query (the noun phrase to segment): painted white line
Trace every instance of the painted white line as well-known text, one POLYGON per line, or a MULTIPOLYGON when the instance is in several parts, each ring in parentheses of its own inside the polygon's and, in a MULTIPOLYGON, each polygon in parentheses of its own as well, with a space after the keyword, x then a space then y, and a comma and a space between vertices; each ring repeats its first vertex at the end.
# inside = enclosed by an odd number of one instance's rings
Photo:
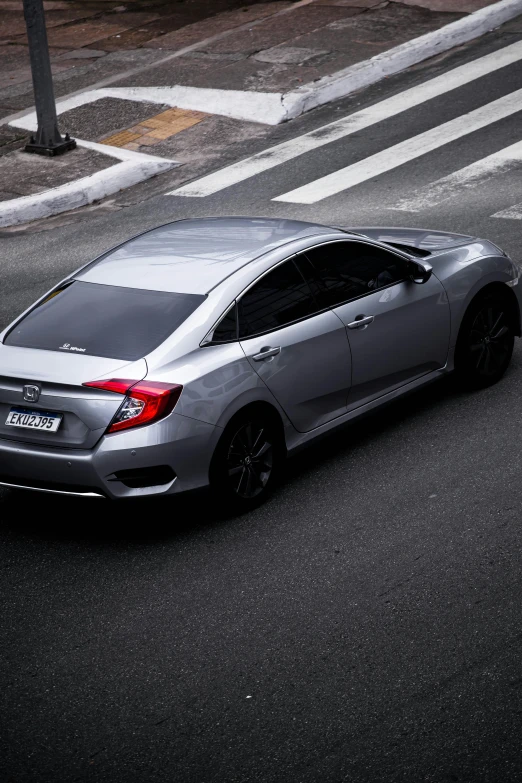
POLYGON ((323 126, 313 131, 270 148, 179 188, 166 194, 193 197, 206 197, 306 153, 368 127, 473 81, 479 78, 522 59, 522 41, 518 41, 508 46, 472 61, 349 116, 323 126))
POLYGON ((349 166, 345 167, 294 190, 272 199, 276 201, 295 203, 312 204, 339 193, 415 159, 427 153, 522 110, 522 88, 475 110, 460 116, 414 137, 405 140, 349 166))
POLYGON ((77 144, 118 159, 118 163, 94 174, 65 184, 40 193, 0 202, 0 227, 16 225, 74 209, 110 195, 172 168, 177 165, 175 161, 87 141, 77 140, 77 144))
POLYGON ((522 220, 522 203, 521 203, 498 212, 490 216, 496 218, 513 219, 522 220))
MULTIPOLYGON (((192 110, 263 123, 267 122, 267 117, 272 118, 274 125, 286 118, 279 93, 247 92, 240 91, 173 86, 175 87, 113 87, 91 90, 57 101, 56 108, 58 115, 92 102, 109 97, 125 100, 162 104, 192 110)), ((37 127, 36 111, 31 111, 12 120, 9 125, 35 131, 37 127)))
MULTIPOLYGON (((56 103, 56 109, 58 115, 62 113, 97 100, 102 97, 97 90, 89 90, 70 98, 59 100, 56 103)), ((9 126, 13 127, 22 128, 26 130, 33 131, 37 131, 37 119, 35 110, 31 110, 20 115, 8 122, 9 126)))
POLYGON ((410 197, 400 200, 396 206, 389 208, 395 210, 417 212, 433 207, 445 201, 459 197, 464 191, 482 185, 486 178, 509 170, 518 164, 522 164, 522 141, 520 141, 435 181, 417 190, 410 197))
POLYGON ((286 113, 281 101, 281 96, 277 93, 201 88, 196 88, 177 85, 170 87, 156 87, 106 88, 102 90, 104 96, 138 101, 159 103, 175 107, 231 117, 237 119, 269 124, 278 124, 286 119, 286 113))

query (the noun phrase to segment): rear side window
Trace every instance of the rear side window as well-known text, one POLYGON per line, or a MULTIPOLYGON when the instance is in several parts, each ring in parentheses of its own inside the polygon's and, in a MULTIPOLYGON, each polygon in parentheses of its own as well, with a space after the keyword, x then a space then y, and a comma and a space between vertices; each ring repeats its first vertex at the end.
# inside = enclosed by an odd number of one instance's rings
POLYGON ((287 324, 308 316, 317 309, 309 287, 292 261, 287 261, 261 278, 241 299, 239 303, 239 332, 240 338, 279 328, 287 324))
POLYGON ((237 305, 235 305, 228 311, 215 328, 210 342, 216 343, 231 342, 237 340, 237 305))
POLYGON ((141 358, 152 351, 180 326, 206 297, 202 295, 169 293, 73 281, 68 285, 54 293, 26 315, 8 334, 4 341, 7 345, 89 355, 133 361, 141 358))
POLYGON ((400 281, 406 277, 406 263, 398 257, 379 248, 357 242, 333 242, 306 251, 323 289, 322 303, 331 307, 388 286, 400 281))

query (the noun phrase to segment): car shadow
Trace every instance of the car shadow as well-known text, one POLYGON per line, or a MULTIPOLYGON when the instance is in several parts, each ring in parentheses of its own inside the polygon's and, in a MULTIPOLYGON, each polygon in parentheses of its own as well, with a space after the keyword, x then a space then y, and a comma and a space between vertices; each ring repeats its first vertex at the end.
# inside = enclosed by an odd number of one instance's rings
POLYGON ((411 392, 387 403, 338 428, 301 450, 289 460, 286 472, 286 483, 301 479, 320 464, 324 465, 339 457, 373 442, 379 437, 396 431, 406 424, 411 424, 428 412, 433 413, 437 407, 459 402, 481 392, 475 392, 464 389, 458 384, 453 376, 447 375, 426 386, 411 392))
POLYGON ((252 514, 263 516, 263 510, 268 504, 270 516, 277 514, 277 506, 285 503, 285 495, 290 489, 294 492, 305 479, 318 468, 399 428, 441 405, 446 406, 471 394, 459 388, 452 377, 448 376, 397 400, 337 429, 299 452, 288 460, 283 481, 267 504, 249 514, 233 515, 222 512, 215 506, 209 493, 205 490, 164 498, 143 498, 113 502, 100 499, 70 498, 28 491, 0 489, 0 534, 66 542, 83 542, 86 546, 118 547, 122 544, 140 546, 195 534, 215 528, 220 525, 244 524, 245 518, 252 514))

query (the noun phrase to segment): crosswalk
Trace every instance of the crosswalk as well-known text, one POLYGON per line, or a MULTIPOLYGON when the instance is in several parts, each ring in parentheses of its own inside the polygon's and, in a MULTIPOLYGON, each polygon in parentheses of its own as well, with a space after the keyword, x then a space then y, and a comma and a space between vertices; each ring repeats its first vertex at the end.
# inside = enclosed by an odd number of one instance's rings
POLYGON ((497 218, 515 219, 522 220, 522 203, 520 203, 504 210, 502 210, 493 214, 492 217, 497 218))
MULTIPOLYGON (((165 195, 198 198, 211 196, 282 165, 412 109, 509 66, 519 65, 522 58, 522 40, 516 42, 464 64, 373 105, 302 135, 277 145, 180 187, 165 195)), ((271 201, 308 205, 315 204, 387 173, 522 111, 522 89, 518 89, 423 132, 386 147, 362 159, 287 191, 272 196, 271 201)), ((400 211, 420 212, 456 198, 490 178, 522 167, 522 140, 509 145, 445 176, 426 183, 388 207, 400 211)), ((494 213, 491 217, 518 220, 522 219, 522 203, 494 213)), ((519 194, 522 198, 522 181, 519 194)))
MULTIPOLYGON (((522 140, 458 170, 423 187, 416 190, 414 195, 400 200, 392 209, 411 212, 419 212, 429 208, 437 206, 445 201, 458 197, 467 189, 476 187, 480 183, 484 183, 486 179, 522 164, 522 140)), ((499 212, 493 217, 501 217, 508 216, 499 212)))
POLYGON ((475 110, 386 149, 352 165, 340 169, 328 175, 299 188, 277 197, 273 200, 305 204, 312 204, 348 189, 367 180, 371 179, 472 132, 479 130, 496 121, 522 110, 522 88, 475 110))

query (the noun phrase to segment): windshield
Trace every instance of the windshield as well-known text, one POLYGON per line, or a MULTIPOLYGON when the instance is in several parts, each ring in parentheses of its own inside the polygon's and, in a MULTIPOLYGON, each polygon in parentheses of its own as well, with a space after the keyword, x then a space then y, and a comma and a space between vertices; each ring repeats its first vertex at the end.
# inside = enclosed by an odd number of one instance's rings
POLYGON ((141 358, 152 351, 180 326, 206 297, 202 295, 169 293, 73 281, 50 295, 29 313, 9 332, 4 341, 7 345, 89 355, 133 361, 141 358))

